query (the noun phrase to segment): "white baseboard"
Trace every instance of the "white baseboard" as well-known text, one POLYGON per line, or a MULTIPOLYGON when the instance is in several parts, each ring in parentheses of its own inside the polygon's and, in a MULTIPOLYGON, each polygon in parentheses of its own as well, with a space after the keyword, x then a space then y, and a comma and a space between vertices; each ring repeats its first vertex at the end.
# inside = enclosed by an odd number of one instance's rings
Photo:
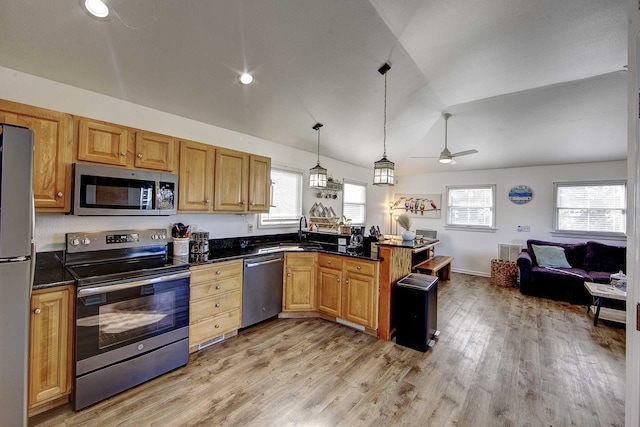
POLYGON ((452 272, 460 273, 465 274, 483 277, 491 277, 490 273, 477 271, 467 270, 462 269, 452 268, 452 272))

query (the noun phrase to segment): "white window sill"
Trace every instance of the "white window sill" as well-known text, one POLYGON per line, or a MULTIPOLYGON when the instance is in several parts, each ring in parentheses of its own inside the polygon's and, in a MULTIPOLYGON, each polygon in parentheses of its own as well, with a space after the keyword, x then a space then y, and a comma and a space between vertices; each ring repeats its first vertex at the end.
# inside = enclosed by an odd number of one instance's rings
POLYGON ((499 229, 492 227, 480 227, 476 226, 454 225, 446 225, 443 227, 447 230, 466 231, 475 232, 479 232, 494 233, 499 229))
POLYGON ((574 231, 563 231, 551 230, 550 234, 555 237, 565 237, 587 239, 603 239, 617 241, 622 241, 626 243, 627 239, 626 235, 618 233, 613 233, 574 231))

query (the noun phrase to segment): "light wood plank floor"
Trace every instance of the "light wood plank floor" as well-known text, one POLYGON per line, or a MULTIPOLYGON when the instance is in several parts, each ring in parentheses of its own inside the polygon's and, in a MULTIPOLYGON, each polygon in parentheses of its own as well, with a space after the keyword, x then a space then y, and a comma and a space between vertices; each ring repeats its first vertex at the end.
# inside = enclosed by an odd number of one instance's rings
POLYGON ((438 328, 443 332, 434 349, 423 353, 374 338, 344 326, 317 319, 297 320, 284 319, 267 322, 193 356, 189 365, 77 413, 65 407, 34 417, 29 424, 35 426, 177 426, 190 425, 213 426, 316 426, 395 425, 418 426, 570 426, 622 426, 624 422, 624 402, 625 340, 624 330, 602 322, 595 328, 584 307, 520 295, 518 290, 490 286, 488 279, 453 273, 451 281, 439 283, 438 328))

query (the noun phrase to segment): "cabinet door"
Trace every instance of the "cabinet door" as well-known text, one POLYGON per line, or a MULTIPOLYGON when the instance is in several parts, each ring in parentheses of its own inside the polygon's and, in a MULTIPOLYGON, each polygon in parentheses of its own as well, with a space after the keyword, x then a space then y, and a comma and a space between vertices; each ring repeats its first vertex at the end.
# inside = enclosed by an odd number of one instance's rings
POLYGON ((70 393, 71 383, 71 337, 73 314, 72 310, 73 286, 67 286, 53 290, 34 291, 31 302, 30 350, 29 375, 29 409, 41 403, 53 400, 70 393))
POLYGON ((350 321, 372 329, 377 329, 377 284, 374 277, 345 271, 345 282, 343 288, 343 315, 345 319, 350 321))
POLYGON ((341 299, 342 277, 342 271, 321 267, 319 269, 317 290, 318 292, 318 310, 326 314, 337 317, 341 317, 341 299))
POLYGON ((303 266, 295 265, 285 267, 284 309, 286 311, 308 311, 315 310, 315 285, 314 274, 315 268, 312 266, 303 266))
POLYGON ((146 132, 138 131, 136 134, 136 149, 135 166, 139 168, 145 168, 172 172, 174 169, 175 145, 174 138, 168 136, 146 132))
POLYGON ((71 204, 71 150, 72 146, 71 131, 72 126, 71 117, 66 114, 12 102, 0 100, 0 122, 30 128, 34 133, 33 184, 35 207, 40 211, 63 212, 69 212, 71 204))
POLYGON ((270 202, 271 181, 270 177, 271 163, 271 158, 252 155, 250 156, 249 177, 249 201, 248 210, 252 212, 269 212, 270 202))
POLYGON ((78 159, 84 161, 122 166, 126 165, 126 161, 129 132, 124 128, 109 124, 83 119, 79 119, 78 150, 78 159))
POLYGON ((215 158, 215 177, 214 184, 215 188, 214 197, 214 210, 219 211, 242 212, 247 209, 248 177, 248 154, 231 150, 221 149, 216 149, 215 158))
POLYGON ((194 142, 180 141, 180 148, 179 191, 178 210, 185 211, 191 211, 206 212, 212 210, 213 202, 214 154, 215 149, 211 146, 194 142))

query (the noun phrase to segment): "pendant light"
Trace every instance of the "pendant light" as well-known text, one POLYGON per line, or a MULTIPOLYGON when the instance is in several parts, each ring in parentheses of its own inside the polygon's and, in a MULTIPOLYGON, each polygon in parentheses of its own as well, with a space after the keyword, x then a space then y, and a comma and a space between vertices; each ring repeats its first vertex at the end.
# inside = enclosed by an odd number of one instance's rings
POLYGON ((387 93, 387 73, 391 67, 387 62, 383 66, 378 69, 378 72, 383 75, 385 80, 384 93, 384 114, 383 137, 383 145, 384 149, 382 158, 374 163, 374 172, 373 185, 381 186, 384 185, 394 186, 394 163, 388 160, 386 156, 386 115, 387 93))
POLYGON ((323 189, 327 187, 327 169, 323 168, 320 164, 319 158, 320 140, 320 128, 324 125, 320 123, 316 123, 312 128, 318 132, 317 161, 316 166, 310 169, 309 178, 309 184, 311 188, 319 189, 323 189))

